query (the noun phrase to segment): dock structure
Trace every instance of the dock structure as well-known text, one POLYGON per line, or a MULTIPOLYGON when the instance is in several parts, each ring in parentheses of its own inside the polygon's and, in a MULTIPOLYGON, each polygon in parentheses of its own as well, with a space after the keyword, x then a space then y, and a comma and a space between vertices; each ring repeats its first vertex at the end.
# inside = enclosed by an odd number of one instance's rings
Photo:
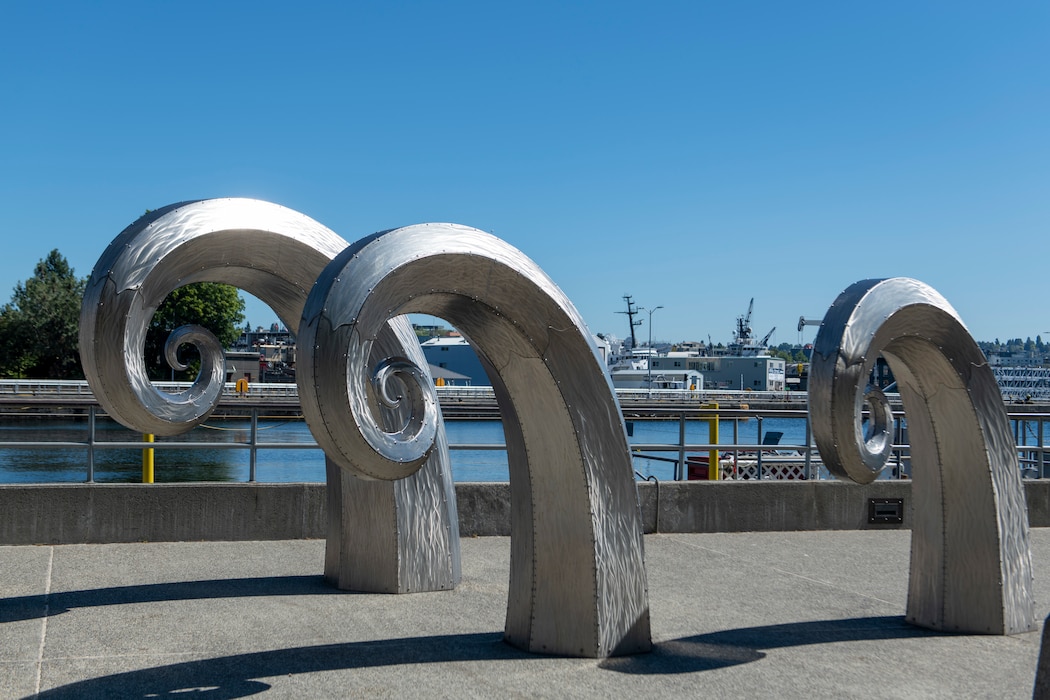
POLYGON ((1008 366, 994 365, 992 369, 1005 399, 1009 401, 1044 403, 1050 402, 1050 367, 1042 367, 1008 366))
MULTIPOLYGON (((617 389, 617 398, 625 413, 656 409, 687 410, 717 404, 721 409, 752 410, 806 410, 808 406, 808 393, 804 391, 664 390, 650 390, 617 389)), ((85 381, 19 380, 0 380, 0 405, 49 406, 82 407, 98 403, 85 381)), ((219 414, 253 408, 295 413, 299 406, 297 386, 293 383, 250 383, 246 392, 231 382, 227 386, 219 405, 219 414)), ((438 386, 436 390, 443 413, 450 418, 499 418, 499 410, 492 388, 488 386, 438 386)), ((1050 413, 1050 397, 1037 393, 1003 397, 1009 413, 1050 413)), ((185 390, 190 384, 175 382, 157 382, 156 386, 162 390, 174 392, 185 390)), ((888 394, 891 404, 896 408, 902 408, 897 394, 888 394)))
MULTIPOLYGON (((806 392, 696 391, 654 391, 622 389, 616 392, 619 403, 625 411, 636 412, 648 409, 695 409, 714 404, 726 409, 787 410, 805 410, 808 405, 806 392)), ((66 407, 76 409, 98 403, 85 382, 61 381, 0 380, 0 406, 51 407, 66 407)), ((221 399, 215 416, 240 415, 253 409, 269 412, 274 415, 297 414, 300 404, 296 385, 285 383, 250 383, 246 389, 239 383, 229 383, 221 399)), ((492 387, 469 387, 448 386, 435 388, 444 416, 454 419, 499 419, 500 412, 492 387)), ((158 382, 157 386, 162 390, 174 392, 184 390, 189 384, 181 383, 158 382)))

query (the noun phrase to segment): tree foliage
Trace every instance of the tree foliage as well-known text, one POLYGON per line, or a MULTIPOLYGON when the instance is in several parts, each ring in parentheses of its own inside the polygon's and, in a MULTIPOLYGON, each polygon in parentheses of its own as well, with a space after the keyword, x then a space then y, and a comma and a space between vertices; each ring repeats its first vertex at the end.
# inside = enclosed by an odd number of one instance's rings
POLYGON ((147 331, 144 357, 152 379, 191 379, 196 375, 199 359, 196 349, 191 346, 184 346, 178 353, 182 362, 191 366, 190 370, 183 373, 173 372, 164 358, 164 347, 170 333, 179 327, 189 324, 200 325, 212 332, 225 349, 240 337, 240 325, 244 320, 244 303, 235 287, 220 283, 202 282, 183 286, 170 293, 155 313, 147 331))
POLYGON ((783 359, 789 363, 805 363, 810 361, 803 347, 798 346, 794 346, 788 343, 782 343, 775 348, 770 348, 770 356, 777 357, 783 359))
MULTIPOLYGON (((0 308, 0 378, 82 379, 84 375, 79 355, 79 318, 87 279, 77 277, 66 259, 55 249, 37 263, 32 277, 16 285, 11 301, 0 308)), ((164 344, 172 331, 182 325, 197 324, 210 330, 224 347, 229 347, 240 335, 239 325, 243 322, 244 303, 235 287, 217 283, 196 283, 172 291, 157 310, 147 331, 145 360, 152 379, 171 379, 171 371, 163 356, 164 344)), ((182 360, 193 365, 196 350, 190 349, 182 360)), ((198 364, 176 378, 191 380, 198 364)))
POLYGON ((55 249, 37 263, 32 277, 16 285, 11 301, 0 309, 0 375, 10 378, 67 379, 84 378, 79 356, 78 333, 80 309, 87 279, 78 278, 66 259, 55 249))

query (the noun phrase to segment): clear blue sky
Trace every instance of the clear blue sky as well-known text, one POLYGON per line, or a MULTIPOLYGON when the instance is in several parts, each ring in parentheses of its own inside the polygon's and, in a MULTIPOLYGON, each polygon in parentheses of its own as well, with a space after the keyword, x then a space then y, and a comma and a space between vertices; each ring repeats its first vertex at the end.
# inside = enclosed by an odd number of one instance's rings
MULTIPOLYGON (((592 331, 627 335, 622 295, 659 310, 653 317, 654 340, 726 340, 753 296, 755 334, 777 327, 773 342, 796 342, 799 315, 820 319, 840 291, 859 279, 903 275, 926 281, 949 299, 979 341, 1050 334, 1047 287, 1050 277, 1050 4, 1043 2, 635 2, 203 3, 187 2, 5 2, 0 29, 0 233, 0 302, 55 247, 85 276, 111 239, 146 209, 192 198, 242 196, 269 200, 302 211, 351 240, 378 230, 425 221, 452 221, 491 231, 531 256, 574 301, 592 331)), ((255 300, 247 311, 253 326, 277 319, 255 300)))

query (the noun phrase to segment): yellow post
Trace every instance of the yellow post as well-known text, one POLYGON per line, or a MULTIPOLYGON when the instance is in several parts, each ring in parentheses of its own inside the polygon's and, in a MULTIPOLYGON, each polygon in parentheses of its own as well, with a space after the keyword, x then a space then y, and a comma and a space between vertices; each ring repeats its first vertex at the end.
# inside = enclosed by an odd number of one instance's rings
MULTIPOLYGON (((718 447, 713 447, 709 453, 709 467, 708 480, 719 480, 721 475, 718 447)), ((717 413, 713 413, 708 419, 709 429, 709 444, 717 446, 719 442, 719 417, 717 413)), ((706 404, 702 407, 718 410, 719 404, 716 403, 706 404)))
MULTIPOLYGON (((142 483, 154 483, 154 448, 144 448, 142 456, 142 483)), ((154 434, 143 434, 143 443, 154 443, 154 434)))

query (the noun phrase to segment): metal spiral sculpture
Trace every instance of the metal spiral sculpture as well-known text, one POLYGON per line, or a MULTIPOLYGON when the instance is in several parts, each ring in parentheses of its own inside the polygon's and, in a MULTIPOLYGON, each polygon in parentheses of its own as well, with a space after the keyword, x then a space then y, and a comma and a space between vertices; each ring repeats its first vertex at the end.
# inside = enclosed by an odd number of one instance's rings
POLYGON ((178 344, 194 343, 202 350, 202 371, 189 390, 176 395, 160 391, 149 382, 142 356, 146 329, 157 307, 171 290, 196 281, 233 283, 269 304, 289 328, 297 331, 300 352, 297 376, 304 414, 327 458, 329 522, 325 575, 339 587, 373 591, 431 590, 450 587, 459 581, 458 526, 445 437, 426 360, 402 314, 429 313, 448 319, 470 338, 494 384, 503 415, 511 477, 512 557, 506 640, 535 652, 595 657, 644 651, 651 648, 640 511, 621 413, 605 369, 582 319, 562 292, 525 255, 486 233, 452 225, 423 225, 377 234, 351 246, 315 221, 276 205, 250 200, 209 200, 177 204, 148 214, 120 234, 102 256, 90 278, 81 316, 82 359, 88 379, 105 411, 135 430, 164 435, 180 433, 204 421, 218 403, 225 380, 220 345, 204 328, 188 327, 174 332, 165 354, 174 364, 178 344))
POLYGON ((299 366, 302 408, 314 435, 333 461, 367 479, 399 479, 417 469, 434 448, 436 410, 422 381, 422 369, 409 357, 391 357, 374 363, 379 333, 390 317, 411 313, 431 314, 449 321, 469 339, 491 379, 502 414, 510 468, 512 545, 511 572, 505 639, 515 646, 541 653, 596 657, 645 651, 651 647, 640 513, 622 416, 607 373, 581 317, 557 286, 527 257, 499 239, 475 229, 448 224, 424 224, 380 233, 347 247, 322 273, 307 301, 299 331, 299 366), (412 417, 393 430, 383 428, 379 408, 400 403, 411 406, 412 417))
MULTIPOLYGON (((216 338, 204 328, 189 326, 173 331, 164 350, 170 364, 180 370, 175 351, 182 343, 193 343, 200 351, 202 369, 189 389, 174 395, 155 388, 148 379, 143 354, 146 331, 155 311, 172 290, 190 283, 206 281, 233 284, 266 302, 293 333, 298 327, 309 291, 324 268, 348 243, 311 218, 271 203, 245 199, 217 199, 173 204, 145 215, 122 232, 104 252, 92 272, 83 301, 80 325, 80 347, 85 374, 99 403, 110 416, 134 430, 161 435, 181 434, 206 420, 220 400, 225 382, 224 352, 216 338)), ((451 588, 460 578, 458 522, 443 425, 431 426, 438 446, 417 476, 395 484, 365 483, 342 470, 328 468, 329 526, 325 574, 339 588, 396 592, 451 588)), ((379 328, 378 351, 407 357, 419 367, 421 385, 429 379, 423 354, 406 319, 397 318, 379 328)), ((387 428, 408 416, 404 409, 387 408, 380 419, 387 428)))
MULTIPOLYGON (((505 639, 533 652, 594 657, 640 652, 651 648, 641 518, 622 416, 606 370, 580 315, 556 285, 524 254, 487 233, 453 224, 424 224, 374 234, 351 245, 310 218, 270 203, 233 199, 178 203, 147 214, 123 231, 102 255, 88 282, 81 315, 81 354, 88 380, 105 412, 134 430, 163 435, 179 434, 205 421, 221 398, 226 374, 219 342, 204 328, 188 326, 173 332, 164 354, 178 368, 177 348, 191 342, 202 353, 201 371, 189 389, 175 395, 160 391, 149 382, 143 356, 146 328, 165 295, 183 285, 204 280, 233 284, 264 300, 299 337, 297 378, 304 416, 326 455, 330 520, 324 575, 342 589, 400 592, 450 588, 460 579, 458 524, 445 435, 427 362, 404 315, 419 312, 446 318, 466 335, 490 377, 502 412, 511 482, 512 554, 505 639)), ((887 357, 908 413, 913 471, 913 532, 907 620, 938 630, 1010 634, 1035 628, 1028 523, 1016 452, 996 381, 981 352, 947 300, 919 281, 900 278, 859 282, 843 292, 828 311, 814 345, 809 396, 813 433, 824 463, 834 475, 865 483, 876 479, 892 451, 892 412, 885 396, 866 382, 877 356, 887 357)))
POLYGON ((865 484, 875 479, 892 451, 892 413, 883 393, 866 385, 877 356, 885 356, 896 378, 909 425, 912 467, 912 545, 907 619, 912 623, 937 630, 1000 634, 1025 632, 1035 628, 1027 513, 1016 451, 998 385, 983 354, 949 303, 931 287, 910 278, 859 281, 843 292, 828 311, 814 344, 808 394, 813 432, 823 462, 834 475, 865 484), (867 427, 862 414, 868 406, 867 427))

